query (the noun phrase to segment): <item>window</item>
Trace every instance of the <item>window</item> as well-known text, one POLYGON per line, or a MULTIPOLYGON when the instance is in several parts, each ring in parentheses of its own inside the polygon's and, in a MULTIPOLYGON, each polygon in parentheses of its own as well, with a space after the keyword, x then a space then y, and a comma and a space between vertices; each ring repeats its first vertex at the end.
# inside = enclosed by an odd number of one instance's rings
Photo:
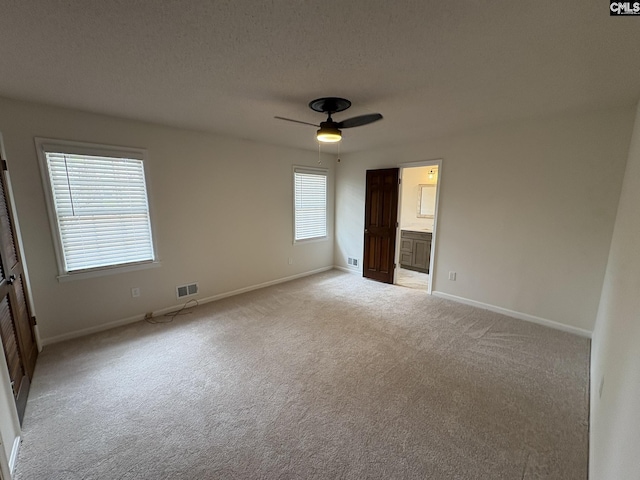
POLYGON ((295 167, 294 172, 294 242, 313 239, 326 238, 327 234, 327 175, 326 170, 295 167))
POLYGON ((47 143, 45 139, 36 139, 43 177, 58 256, 59 271, 62 276, 108 268, 138 265, 155 261, 143 162, 144 151, 97 146, 91 146, 68 142, 47 143))

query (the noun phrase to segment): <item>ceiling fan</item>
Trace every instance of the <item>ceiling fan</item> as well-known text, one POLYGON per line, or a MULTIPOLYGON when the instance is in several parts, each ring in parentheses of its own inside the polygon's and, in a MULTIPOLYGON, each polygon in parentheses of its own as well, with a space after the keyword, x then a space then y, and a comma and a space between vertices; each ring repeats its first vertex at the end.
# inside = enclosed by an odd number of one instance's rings
POLYGON ((326 121, 320 123, 319 125, 297 120, 276 116, 274 118, 287 121, 292 122, 319 127, 317 134, 317 140, 326 143, 334 143, 341 141, 341 129, 362 126, 381 120, 383 117, 380 113, 367 114, 349 118, 338 123, 332 119, 332 114, 338 113, 347 109, 351 106, 351 102, 346 99, 334 97, 325 97, 314 100, 309 103, 309 107, 316 112, 326 113, 328 115, 326 121))

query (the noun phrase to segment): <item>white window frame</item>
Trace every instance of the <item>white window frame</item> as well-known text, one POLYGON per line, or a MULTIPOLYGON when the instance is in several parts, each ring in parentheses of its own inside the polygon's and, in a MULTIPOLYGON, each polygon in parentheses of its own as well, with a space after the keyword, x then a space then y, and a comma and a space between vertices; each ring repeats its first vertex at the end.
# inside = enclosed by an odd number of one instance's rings
POLYGON ((321 168, 301 166, 293 166, 293 172, 292 176, 293 182, 293 243, 298 244, 321 241, 326 241, 328 237, 328 180, 328 170, 321 168), (296 215, 297 211, 296 200, 296 173, 316 175, 325 177, 325 235, 319 236, 298 239, 296 236, 296 215))
POLYGON ((58 281, 64 281, 96 277, 156 267, 161 266, 158 257, 152 218, 147 170, 147 151, 139 148, 123 147, 72 141, 36 137, 35 142, 38 158, 50 225, 55 251, 58 270, 58 281), (136 159, 142 161, 145 180, 145 186, 151 231, 152 259, 133 263, 116 264, 99 267, 73 271, 66 271, 63 247, 59 229, 46 154, 48 152, 136 159))

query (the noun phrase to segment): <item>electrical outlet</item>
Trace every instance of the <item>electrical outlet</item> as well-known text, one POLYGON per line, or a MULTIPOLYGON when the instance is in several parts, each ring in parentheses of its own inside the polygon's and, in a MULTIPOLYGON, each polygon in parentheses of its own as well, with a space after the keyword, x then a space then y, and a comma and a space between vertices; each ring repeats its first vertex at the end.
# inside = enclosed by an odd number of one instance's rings
POLYGON ((131 289, 131 296, 135 298, 140 297, 141 293, 140 294, 140 289, 139 287, 135 287, 131 289))
POLYGON ((601 380, 599 388, 599 398, 603 397, 602 396, 604 384, 605 379, 603 374, 601 380))
POLYGON ((293 264, 293 258, 289 257, 288 260, 288 264, 291 265, 293 264))
POLYGON ((449 271, 449 280, 454 281, 456 281, 457 273, 454 271, 449 271))

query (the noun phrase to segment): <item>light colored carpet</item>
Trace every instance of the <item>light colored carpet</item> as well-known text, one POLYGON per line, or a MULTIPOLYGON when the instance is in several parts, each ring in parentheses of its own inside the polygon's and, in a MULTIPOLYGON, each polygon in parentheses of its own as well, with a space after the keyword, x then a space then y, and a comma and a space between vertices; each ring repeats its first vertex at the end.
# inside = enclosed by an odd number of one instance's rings
POLYGON ((396 275, 396 284, 409 288, 417 289, 422 290, 428 290, 428 282, 429 278, 428 274, 407 269, 402 268, 398 268, 396 275))
POLYGON ((177 317, 172 323, 153 325, 143 322, 48 347, 41 353, 27 408, 16 478, 20 480, 172 479, 587 479, 587 397, 589 340, 434 297, 419 291, 369 281, 351 274, 332 271, 197 307, 193 314, 177 317))

